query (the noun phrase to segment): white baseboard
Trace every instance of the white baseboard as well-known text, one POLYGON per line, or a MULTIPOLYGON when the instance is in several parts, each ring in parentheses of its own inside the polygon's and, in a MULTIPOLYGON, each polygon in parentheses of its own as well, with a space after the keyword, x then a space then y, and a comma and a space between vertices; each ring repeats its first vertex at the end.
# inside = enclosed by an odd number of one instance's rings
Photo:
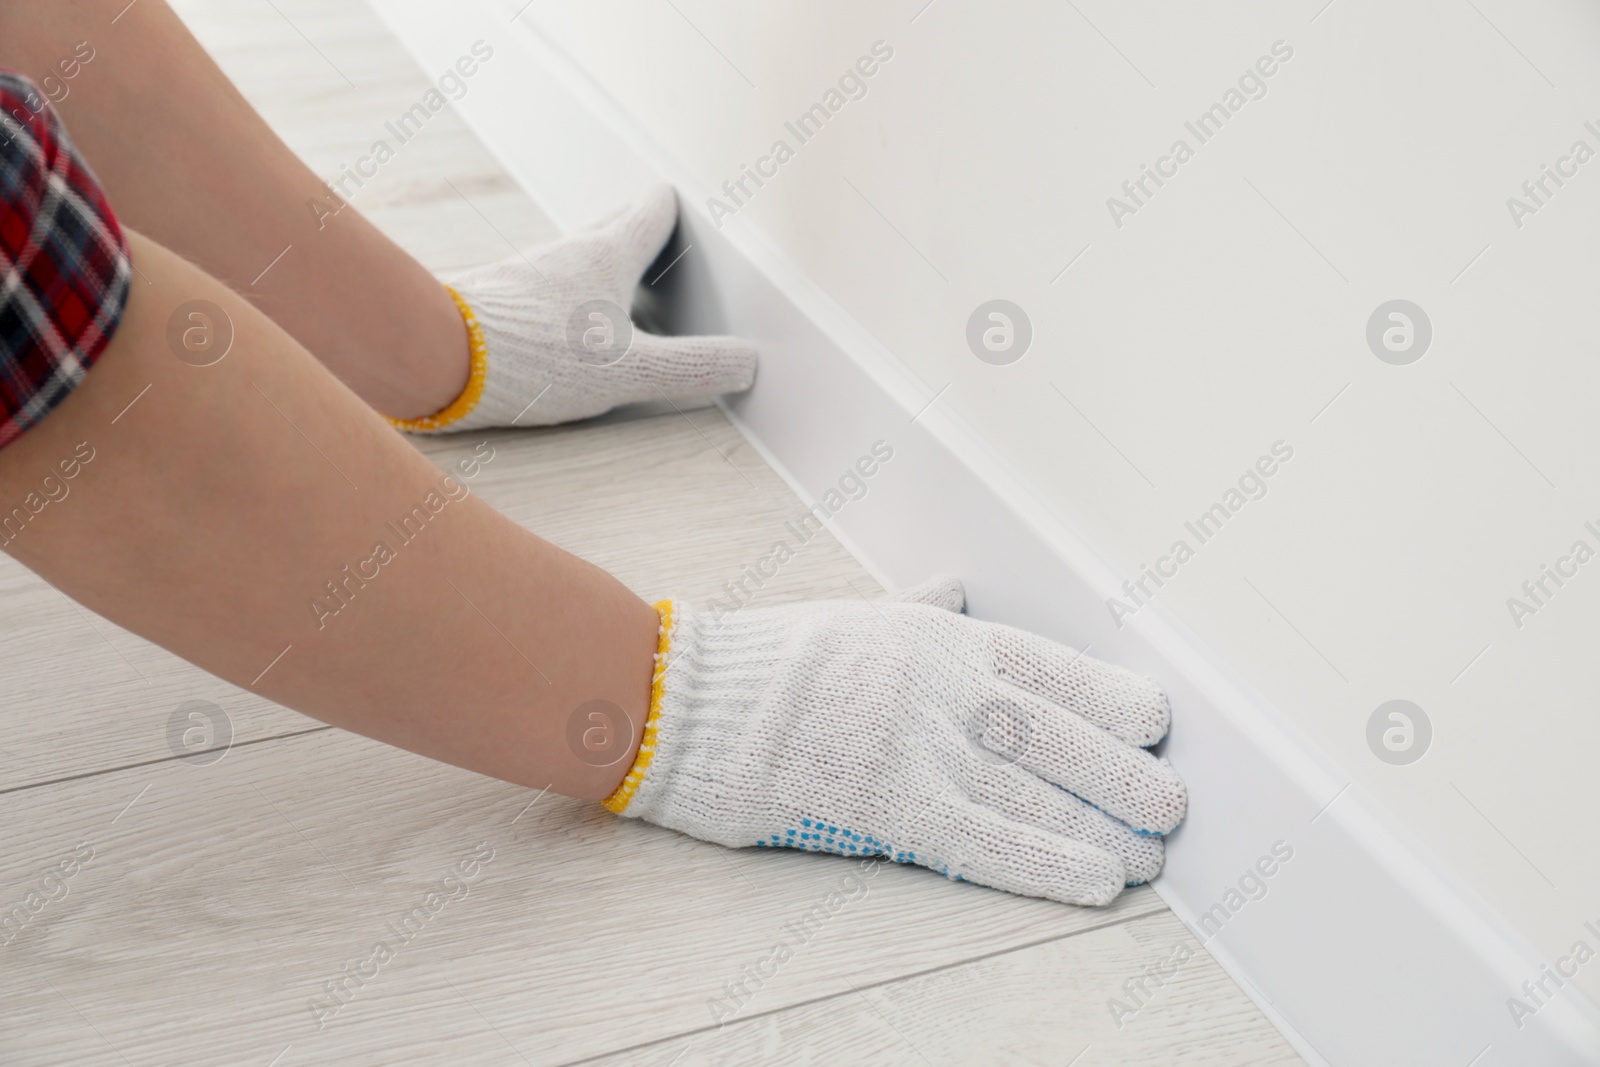
POLYGON ((706 193, 530 23, 492 0, 372 0, 428 72, 442 72, 480 38, 496 50, 454 106, 557 223, 570 228, 592 219, 656 181, 672 182, 685 203, 678 243, 694 247, 671 272, 673 327, 682 331, 735 333, 756 339, 763 355, 754 391, 725 405, 744 433, 807 501, 817 499, 876 439, 891 442, 895 458, 873 479, 868 494, 835 516, 834 530, 888 585, 906 585, 940 569, 966 579, 971 614, 1036 630, 1155 677, 1171 694, 1175 725, 1165 751, 1191 787, 1191 817, 1170 840, 1168 866, 1155 887, 1310 1063, 1444 1065, 1600 1064, 1600 1010, 1571 988, 1517 1028, 1506 1005, 1544 962, 1523 940, 1160 605, 1145 606, 1122 630, 1113 629, 1104 604, 1124 577, 1006 462, 961 423, 874 338, 738 217, 716 230, 703 207, 706 193), (1212 937, 1196 923, 1279 841, 1294 851, 1266 882, 1267 894, 1238 908, 1212 937))

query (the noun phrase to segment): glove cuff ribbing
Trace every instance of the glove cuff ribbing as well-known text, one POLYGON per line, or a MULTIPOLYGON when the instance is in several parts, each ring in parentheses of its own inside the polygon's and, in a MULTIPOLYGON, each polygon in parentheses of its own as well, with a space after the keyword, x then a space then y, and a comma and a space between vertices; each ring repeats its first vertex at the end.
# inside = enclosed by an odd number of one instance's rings
POLYGON ((615 791, 602 804, 616 814, 623 814, 633 799, 654 757, 657 744, 665 675, 667 671, 675 630, 674 601, 664 600, 653 605, 659 617, 658 643, 655 655, 649 708, 641 741, 635 761, 615 791))

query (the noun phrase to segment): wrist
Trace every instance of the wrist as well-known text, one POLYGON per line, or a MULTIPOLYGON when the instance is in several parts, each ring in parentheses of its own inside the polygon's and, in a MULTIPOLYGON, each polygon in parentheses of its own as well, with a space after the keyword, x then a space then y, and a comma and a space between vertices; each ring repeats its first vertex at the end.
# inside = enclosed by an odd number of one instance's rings
POLYGON ((429 432, 448 428, 461 421, 476 408, 482 395, 487 373, 487 349, 482 329, 472 308, 455 288, 446 285, 441 288, 453 306, 453 317, 459 318, 462 343, 451 348, 451 358, 438 361, 428 369, 430 380, 419 380, 415 383, 418 399, 409 407, 424 413, 416 417, 389 417, 388 421, 398 429, 408 432, 429 432))

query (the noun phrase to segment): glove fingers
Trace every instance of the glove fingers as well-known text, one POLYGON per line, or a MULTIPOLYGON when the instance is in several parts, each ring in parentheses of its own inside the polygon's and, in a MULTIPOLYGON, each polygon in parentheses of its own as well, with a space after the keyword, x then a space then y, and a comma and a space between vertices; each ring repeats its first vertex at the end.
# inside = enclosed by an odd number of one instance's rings
POLYGON ((594 232, 603 234, 615 250, 617 279, 623 285, 625 294, 631 294, 643 272, 656 259, 674 231, 677 221, 677 198, 672 186, 662 184, 654 187, 638 199, 612 213, 593 227, 594 232))
POLYGON ((663 336, 636 331, 628 361, 642 388, 640 399, 657 399, 662 395, 672 399, 721 395, 748 389, 754 382, 758 357, 754 348, 740 338, 724 336, 663 336))
POLYGON ((984 746, 1053 785, 1059 786, 1141 832, 1166 834, 1181 822, 1187 809, 1187 789, 1169 763, 1091 723, 1075 713, 1014 688, 1003 686, 977 710, 984 746))
POLYGON ((1065 708, 1132 745, 1148 747, 1157 743, 1167 732, 1170 722, 1170 707, 1164 692, 1153 682, 1129 670, 1092 658, 1044 637, 1009 627, 995 626, 990 631, 990 646, 996 673, 1010 683, 1065 708))
POLYGON ((914 820, 908 848, 926 850, 902 853, 894 858, 917 863, 954 877, 1022 895, 1041 897, 1077 905, 1105 905, 1115 898, 1125 885, 1126 873, 1121 859, 1107 851, 1008 818, 965 797, 947 795, 937 800, 914 820))
POLYGON ((939 574, 926 579, 919 584, 892 594, 884 598, 887 602, 898 603, 923 604, 958 614, 963 612, 965 604, 964 588, 960 579, 948 574, 939 574))
POLYGON ((969 798, 1018 822, 1034 826, 1053 834, 1087 844, 1117 856, 1123 863, 1127 885, 1151 881, 1160 871, 1164 861, 1164 841, 1160 836, 1139 833, 1072 794, 1043 781, 1017 766, 981 759, 968 765, 958 775, 958 782, 969 798))
POLYGON ((970 798, 1018 822, 1034 826, 1053 834, 1087 844, 1117 856, 1123 863, 1126 881, 1129 886, 1150 881, 1160 872, 1164 861, 1164 840, 1160 836, 1139 833, 1072 794, 1038 778, 1026 770, 1007 764, 979 759, 958 772, 958 783, 970 798))

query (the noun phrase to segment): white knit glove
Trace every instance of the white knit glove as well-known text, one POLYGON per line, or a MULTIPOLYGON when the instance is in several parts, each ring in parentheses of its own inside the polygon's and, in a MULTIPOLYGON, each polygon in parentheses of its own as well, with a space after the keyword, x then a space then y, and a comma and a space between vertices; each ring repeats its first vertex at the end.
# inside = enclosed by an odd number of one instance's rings
POLYGON ((470 310, 482 337, 473 359, 487 362, 449 418, 430 417, 400 426, 415 431, 462 431, 493 427, 549 425, 599 415, 618 405, 647 400, 697 398, 744 390, 753 383, 757 358, 753 347, 738 338, 715 336, 657 336, 634 327, 628 313, 636 286, 673 233, 677 217, 676 195, 670 186, 662 186, 590 227, 526 254, 445 278, 470 310))
POLYGON ((659 605, 664 625, 651 713, 638 759, 607 805, 613 810, 730 847, 787 847, 852 856, 877 855, 1012 892, 1077 904, 1106 904, 1126 885, 1148 881, 1162 868, 1164 834, 1179 824, 1186 810, 1186 788, 1168 763, 1143 750, 1164 737, 1169 719, 1168 701, 1153 682, 1025 631, 966 618, 960 582, 943 577, 891 601, 823 601, 733 612, 719 618, 674 601, 659 605))

